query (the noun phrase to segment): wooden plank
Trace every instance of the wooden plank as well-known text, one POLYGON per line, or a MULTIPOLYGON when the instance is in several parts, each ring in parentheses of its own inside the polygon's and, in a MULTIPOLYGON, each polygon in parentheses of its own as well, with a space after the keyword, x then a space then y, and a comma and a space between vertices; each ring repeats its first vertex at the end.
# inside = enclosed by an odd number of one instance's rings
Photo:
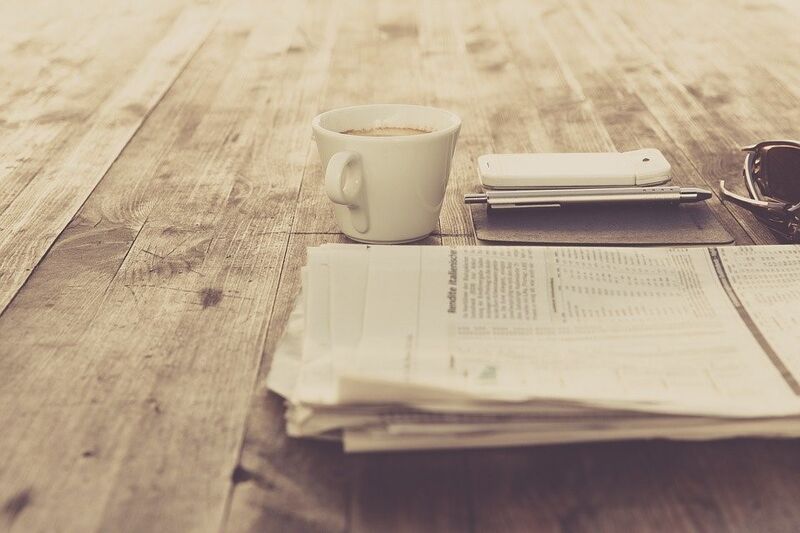
POLYGON ((446 246, 467 246, 476 244, 476 240, 474 235, 460 235, 456 236, 450 235, 442 236, 442 244, 446 246))
POLYGON ((231 7, 214 35, 112 169, 0 321, 4 383, 0 387, 0 397, 19 406, 18 411, 0 413, 2 448, 19 458, 0 469, 0 503, 30 493, 25 510, 14 517, 16 526, 30 531, 57 522, 81 530, 215 530, 222 518, 271 307, 293 215, 293 206, 309 141, 306 126, 312 115, 334 34, 335 20, 325 6, 242 3, 231 7), (324 27, 320 37, 299 48, 298 40, 313 27, 324 27), (86 266, 85 258, 103 259, 86 266), (63 293, 59 285, 76 284, 63 293))
MULTIPOLYGON (((571 11, 554 9, 558 2, 550 2, 546 25, 540 13, 523 9, 520 4, 510 2, 500 6, 498 10, 503 22, 502 32, 510 42, 515 56, 528 65, 534 61, 525 58, 534 57, 540 64, 544 61, 542 57, 552 55, 582 98, 583 105, 593 118, 586 121, 573 135, 595 136, 597 129, 592 127, 592 119, 603 124, 602 133, 608 136, 592 146, 592 141, 584 141, 587 150, 594 151, 611 149, 630 150, 646 147, 658 147, 673 165, 673 183, 681 185, 706 186, 705 182, 681 149, 674 142, 643 103, 639 94, 628 87, 622 66, 597 56, 606 51, 597 44, 592 27, 586 27, 585 22, 571 11), (530 46, 530 26, 538 27, 543 46, 530 46)), ((713 212, 739 244, 753 243, 751 238, 715 196, 708 203, 713 212)), ((545 10, 549 6, 545 2, 541 7, 545 10)))
POLYGON ((64 231, 0 318, 0 336, 8 341, 3 347, 0 366, 33 351, 50 350, 76 344, 96 314, 110 284, 130 250, 135 239, 160 197, 178 193, 181 183, 176 177, 175 167, 180 163, 180 154, 189 149, 200 118, 209 113, 214 97, 220 90, 226 74, 230 54, 238 52, 244 44, 248 33, 223 27, 200 52, 147 120, 158 127, 143 127, 126 147, 124 156, 118 159, 64 231))
POLYGON ((183 9, 178 2, 161 3, 144 2, 125 12, 112 2, 86 2, 80 17, 76 17, 69 5, 59 2, 39 9, 23 8, 19 2, 2 4, 0 16, 3 26, 0 48, 0 63, 4 71, 14 75, 3 76, 0 86, 0 157, 4 164, 0 171, 0 212, 4 211, 29 181, 40 171, 44 161, 62 157, 90 127, 89 118, 93 112, 116 89, 120 79, 130 74, 131 65, 141 62, 154 43, 163 37, 183 9), (142 25, 135 35, 129 35, 133 24, 142 25), (120 34, 128 37, 119 43, 120 34))
POLYGON ((64 158, 91 126, 89 119, 93 112, 115 89, 120 78, 128 75, 131 65, 142 60, 155 41, 160 40, 183 9, 178 2, 158 3, 143 3, 125 14, 112 2, 86 2, 82 17, 76 17, 68 4, 60 3, 32 8, 19 2, 8 2, 1 7, 0 66, 9 74, 0 80, 0 214, 4 211, 34 177, 40 173, 45 162, 64 158), (134 35, 130 35, 133 22, 142 26, 134 35), (129 36, 120 43, 119 35, 129 36))
POLYGON ((353 491, 350 497, 350 518, 349 530, 367 532, 381 531, 416 532, 425 530, 441 532, 462 532, 471 530, 472 506, 470 487, 471 480, 467 472, 466 453, 457 451, 420 453, 393 453, 362 455, 352 458, 353 491))
MULTIPOLYGON (((416 12, 415 3, 400 3, 351 1, 341 3, 338 8, 342 13, 339 31, 327 71, 329 76, 317 112, 334 108, 369 103, 410 103, 424 101, 418 67, 416 12)), ((331 203, 324 191, 323 173, 316 147, 313 146, 306 161, 306 172, 298 200, 298 206, 293 229, 293 233, 338 233, 331 203)), ((310 120, 307 126, 310 133, 310 120)))
POLYGON ((481 505, 475 507, 475 531, 524 531, 534 527, 539 531, 586 531, 613 532, 623 530, 646 531, 790 531, 798 518, 795 505, 797 486, 790 473, 796 466, 798 444, 793 441, 762 441, 747 439, 703 443, 655 441, 638 441, 537 447, 526 449, 487 451, 476 454, 470 468, 473 486, 479 484, 483 487, 481 505))
MULTIPOLYGON (((114 90, 86 119, 88 126, 84 134, 72 141, 61 157, 49 157, 0 215, 0 312, 6 307, 34 267, 88 196, 138 128, 147 114, 159 100, 205 37, 215 19, 216 11, 212 5, 190 7, 184 10, 166 32, 122 81, 112 78, 107 82, 114 83, 114 90)), ((78 116, 71 119, 79 123, 84 119, 78 116)))
POLYGON ((522 74, 531 97, 529 102, 517 102, 516 107, 531 105, 537 106, 541 125, 532 124, 527 127, 538 127, 542 129, 540 136, 547 141, 535 151, 554 152, 608 151, 615 149, 614 144, 596 113, 592 100, 588 98, 569 64, 554 43, 554 37, 548 27, 549 22, 542 19, 540 14, 553 4, 545 2, 534 7, 518 3, 497 4, 492 15, 495 26, 492 32, 503 36, 509 56, 522 74))
MULTIPOLYGON (((463 194, 477 185, 476 159, 479 154, 491 152, 494 137, 502 141, 500 145, 504 150, 521 149, 529 144, 528 124, 537 124, 534 107, 523 105, 516 112, 522 120, 498 127, 512 113, 509 108, 500 109, 498 102, 526 99, 526 88, 517 71, 500 68, 499 63, 506 61, 486 44, 492 38, 491 30, 478 25, 481 14, 458 8, 457 3, 417 3, 367 2, 345 3, 348 10, 334 52, 330 67, 332 82, 328 84, 321 108, 327 109, 348 105, 379 102, 399 102, 422 103, 452 110, 462 117, 463 125, 452 168, 441 219, 441 231, 445 234, 467 234, 472 231, 467 210, 463 204, 463 194), (492 132, 486 119, 493 115, 496 127, 492 132), (474 26, 470 35, 464 35, 464 25, 474 26)), ((338 232, 329 202, 323 190, 322 171, 314 149, 308 161, 310 171, 303 183, 293 232, 330 233, 338 232)))
MULTIPOLYGON (((759 33, 763 32, 766 37, 758 39, 760 47, 744 46, 740 36, 752 28, 741 8, 730 10, 714 4, 676 6, 680 14, 674 30, 669 33, 657 21, 666 16, 661 6, 653 3, 633 20, 625 10, 620 11, 620 18, 664 63, 677 80, 705 109, 712 120, 730 132, 740 146, 769 138, 794 138, 800 136, 800 111, 793 103, 799 94, 792 73, 800 72, 800 63, 794 53, 783 64, 792 68, 774 68, 786 54, 786 49, 796 45, 797 39, 790 27, 791 16, 775 21, 773 9, 768 9, 759 20, 759 33), (713 24, 696 24, 697 20, 713 20, 713 24), (730 19, 729 10, 737 14, 736 22, 730 19), (720 24, 719 17, 728 17, 727 24, 720 24), (770 54, 766 47, 776 52, 770 54)), ((737 168, 731 171, 726 183, 740 193, 746 193, 740 171, 744 154, 738 154, 737 168)), ((744 210, 731 206, 731 211, 748 225, 758 227, 770 243, 774 239, 744 210)))
MULTIPOLYGON (((800 39, 794 29, 800 17, 800 5, 792 1, 766 0, 762 2, 740 2, 732 5, 719 3, 682 1, 674 5, 681 20, 679 24, 674 24, 676 35, 683 35, 680 39, 673 39, 668 44, 676 46, 692 45, 690 68, 695 68, 698 62, 715 62, 719 72, 730 78, 731 89, 723 86, 724 94, 711 91, 719 80, 713 76, 707 80, 698 79, 699 84, 692 87, 699 95, 708 97, 723 96, 717 104, 761 106, 769 113, 796 112, 784 98, 773 99, 767 95, 786 91, 797 96, 800 92, 800 59, 794 51, 800 43, 800 39), (723 95, 754 83, 762 86, 768 94, 755 93, 752 98, 735 101, 725 99, 723 95), (759 38, 748 38, 756 33, 759 38), (694 23, 701 19, 703 24, 694 23)), ((790 117, 775 116, 776 120, 765 123, 757 121, 747 126, 752 128, 788 126, 790 134, 796 132, 796 123, 790 122, 790 117)), ((649 10, 652 15, 662 12, 664 6, 654 3, 649 10)), ((653 50, 659 54, 663 48, 658 47, 653 50)), ((774 134, 774 130, 766 133, 774 134)))
MULTIPOLYGON (((613 10, 598 10, 595 5, 570 1, 569 5, 584 30, 592 36, 594 44, 590 57, 596 69, 622 67, 624 88, 635 93, 663 129, 692 163, 709 188, 716 190, 720 179, 727 179, 740 174, 742 159, 737 138, 749 136, 740 134, 742 127, 732 122, 723 124, 682 84, 668 67, 613 10)), ((774 237, 752 217, 730 207, 730 212, 741 224, 755 242, 774 242, 774 237)), ((736 188, 741 186, 740 179, 730 183, 736 188)))
POLYGON ((425 104, 450 110, 459 115, 462 123, 440 217, 440 232, 443 236, 473 234, 471 220, 463 200, 464 193, 473 191, 478 184, 477 156, 493 152, 497 136, 519 145, 528 143, 528 133, 515 126, 501 131, 492 131, 491 121, 501 115, 503 111, 492 107, 493 98, 484 97, 493 90, 512 91, 519 95, 523 90, 515 73, 505 74, 503 59, 498 57, 490 50, 486 54, 486 32, 477 24, 471 34, 465 34, 460 17, 471 12, 475 6, 464 7, 452 2, 423 2, 418 9, 418 42, 420 67, 425 89, 425 104), (477 65, 471 56, 477 53, 477 65))
MULTIPOLYGON (((423 49, 427 75, 436 82, 437 98, 461 114, 464 122, 441 219, 443 234, 471 234, 473 230, 468 211, 463 203, 463 194, 478 189, 477 156, 486 153, 507 153, 582 148, 567 132, 571 123, 576 131, 582 128, 593 129, 595 134, 580 137, 608 147, 602 126, 581 108, 580 96, 574 93, 567 78, 552 58, 543 55, 541 64, 521 63, 498 24, 495 5, 476 2, 462 3, 426 4, 423 49), (563 115, 569 112, 574 115, 571 121, 563 121, 563 115), (450 72, 449 76, 440 76, 440 72, 450 72)), ((538 33, 532 31, 529 46, 537 47, 545 43, 536 41, 538 33)))
MULTIPOLYGON (((431 73, 448 69, 457 75, 436 78, 442 86, 441 93, 458 102, 458 107, 465 115, 465 124, 454 167, 442 216, 442 234, 471 234, 473 230, 468 212, 463 203, 463 194, 478 189, 477 157, 484 153, 508 153, 538 151, 598 151, 613 150, 613 144, 598 117, 572 78, 572 74, 558 56, 541 51, 551 48, 541 27, 525 28, 525 32, 519 32, 517 42, 510 41, 505 29, 498 22, 499 5, 474 2, 462 10, 448 4, 449 16, 444 11, 424 17, 439 35, 453 33, 447 40, 457 44, 453 49, 441 54, 439 64, 431 64, 431 73), (447 24, 448 18, 455 18, 455 23, 447 24)), ((530 11, 530 6, 525 5, 521 12, 530 11)))

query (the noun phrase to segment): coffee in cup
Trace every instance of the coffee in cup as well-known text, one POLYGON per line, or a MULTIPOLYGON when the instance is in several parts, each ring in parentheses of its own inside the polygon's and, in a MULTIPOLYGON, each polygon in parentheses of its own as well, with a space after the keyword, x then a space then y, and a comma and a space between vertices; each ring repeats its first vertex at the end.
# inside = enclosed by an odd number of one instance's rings
POLYGON ((390 126, 380 127, 348 130, 341 133, 349 135, 383 137, 417 135, 431 132, 428 130, 408 127, 390 126))

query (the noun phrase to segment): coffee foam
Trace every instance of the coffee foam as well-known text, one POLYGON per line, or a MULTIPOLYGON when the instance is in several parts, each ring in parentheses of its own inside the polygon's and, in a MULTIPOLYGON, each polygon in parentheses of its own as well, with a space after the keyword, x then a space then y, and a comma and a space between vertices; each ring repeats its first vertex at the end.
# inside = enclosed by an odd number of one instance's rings
POLYGON ((392 128, 403 128, 414 129, 429 132, 433 132, 440 129, 429 123, 411 122, 405 114, 400 113, 396 113, 386 118, 373 120, 372 123, 368 126, 356 128, 348 128, 362 130, 369 129, 392 128))

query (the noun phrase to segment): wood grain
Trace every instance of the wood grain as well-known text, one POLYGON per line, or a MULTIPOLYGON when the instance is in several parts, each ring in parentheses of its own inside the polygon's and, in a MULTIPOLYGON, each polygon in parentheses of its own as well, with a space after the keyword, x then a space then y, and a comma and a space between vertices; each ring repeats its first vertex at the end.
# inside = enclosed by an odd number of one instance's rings
MULTIPOLYGON (((597 122, 603 124, 601 144, 585 149, 602 151, 610 143, 616 150, 631 150, 646 147, 659 146, 673 166, 673 182, 687 186, 705 186, 716 192, 716 183, 708 183, 692 164, 682 149, 673 147, 673 140, 642 100, 641 93, 631 87, 623 63, 610 59, 624 52, 613 48, 614 43, 599 40, 603 38, 592 32, 585 14, 578 9, 547 10, 546 21, 539 20, 539 27, 553 57, 558 59, 560 67, 582 100, 582 105, 591 119, 581 126, 580 131, 591 132, 590 125, 597 122)), ((515 3, 500 11, 506 24, 504 32, 512 42, 520 43, 513 49, 515 54, 530 55, 530 50, 537 50, 535 57, 546 56, 541 47, 530 47, 526 25, 536 24, 525 17, 526 12, 515 3)), ((726 209, 715 196, 708 204, 738 244, 748 244, 753 241, 740 224, 729 216, 726 209)), ((527 13, 533 20, 541 18, 542 14, 527 13)))
MULTIPOLYGON (((118 529, 121 518, 127 530, 158 529, 167 530, 214 529, 221 520, 266 327, 291 224, 291 203, 300 181, 286 153, 306 154, 308 111, 302 100, 317 90, 300 91, 294 81, 299 75, 313 85, 314 75, 304 76, 303 69, 315 69, 315 61, 284 62, 304 11, 291 9, 277 17, 273 6, 242 4, 227 14, 214 36, 163 103, 163 113, 154 114, 55 249, 52 264, 47 257, 3 318, 9 350, 1 362, 17 378, 13 388, 2 387, 3 400, 22 406, 43 403, 51 407, 4 412, 3 448, 27 455, 29 462, 10 465, 0 501, 29 490, 32 500, 14 522, 22 529, 44 528, 55 517, 74 529, 118 529), (41 299, 57 287, 49 275, 58 269, 78 274, 72 298, 41 299), (96 251, 108 260, 86 271, 82 249, 104 235, 111 239, 96 251), (48 305, 42 320, 18 329, 19 316, 48 305), (94 480, 91 490, 76 490, 88 477, 94 480), (32 343, 39 349, 35 359, 24 356, 32 343), (139 178, 144 173, 141 186, 129 191, 130 180, 139 178), (62 375, 80 376, 79 382, 63 382, 62 375), (278 62, 287 77, 273 76, 278 62), (52 439, 68 442, 56 452, 52 439), (70 398, 67 406, 46 398, 70 398), (273 22, 265 26, 257 8, 273 22), (36 439, 47 426, 49 439, 36 439), (116 426, 118 420, 127 420, 124 430, 116 426), (173 455, 186 461, 167 461, 173 455)), ((327 12, 313 11, 304 24, 315 25, 327 12)), ((325 57, 323 42, 307 55, 325 57)))
MULTIPOLYGON (((227 529, 233 531, 270 531, 274 530, 335 531, 350 529, 354 520, 365 527, 371 520, 360 497, 353 495, 372 491, 372 475, 388 475, 393 463, 388 460, 375 467, 369 458, 349 456, 343 457, 339 443, 324 443, 291 439, 285 436, 282 399, 267 391, 264 384, 273 352, 300 290, 300 268, 305 264, 307 247, 330 242, 348 242, 340 234, 293 234, 290 239, 281 274, 280 286, 269 325, 257 390, 252 403, 239 463, 235 471, 227 529), (354 478, 356 471, 362 472, 354 478)), ((416 505, 402 495, 391 491, 413 490, 414 483, 384 488, 380 494, 392 501, 400 502, 395 511, 400 515, 417 512, 416 505)), ((427 496, 433 501, 439 498, 448 498, 447 491, 427 496)), ((440 245, 439 237, 429 237, 423 244, 440 245)))
POLYGON ((348 480, 351 458, 342 458, 339 444, 291 440, 285 434, 283 414, 284 408, 283 401, 276 395, 267 391, 263 384, 272 354, 300 290, 300 267, 305 264, 306 248, 329 242, 346 242, 342 236, 325 234, 298 234, 291 236, 281 272, 281 280, 266 337, 258 387, 252 402, 239 462, 235 472, 226 530, 254 532, 261 531, 340 531, 345 529, 347 521, 348 480))
MULTIPOLYGON (((739 148, 755 135, 741 132, 743 127, 739 117, 726 117, 714 111, 722 108, 723 100, 712 103, 698 100, 698 90, 682 83, 679 77, 655 51, 665 45, 650 46, 639 36, 648 33, 651 26, 659 26, 660 20, 650 17, 650 5, 642 5, 635 9, 602 10, 593 5, 570 2, 570 9, 584 26, 593 28, 591 64, 603 69, 611 64, 622 66, 626 76, 621 80, 628 89, 634 91, 671 139, 676 148, 684 152, 709 188, 716 190, 720 180, 725 179, 737 192, 743 192, 743 183, 740 177, 743 158, 739 148)), ((774 237, 748 213, 739 212, 734 206, 725 206, 734 210, 737 219, 754 240, 761 243, 775 243, 774 237)), ((672 15, 678 24, 694 26, 696 34, 705 34, 705 27, 694 24, 677 10, 672 15)), ((703 52, 699 51, 686 62, 702 63, 703 52)))
POLYGON ((85 2, 80 17, 76 17, 75 8, 65 3, 53 2, 4 2, 0 9, 0 60, 3 74, 0 85, 0 213, 4 211, 29 182, 40 172, 44 163, 64 156, 64 152, 74 148, 74 142, 91 127, 90 115, 118 86, 120 78, 130 74, 131 66, 140 60, 175 20, 183 8, 179 2, 143 2, 139 8, 122 11, 112 2, 85 2), (131 22, 142 24, 142 29, 133 36, 131 22), (109 46, 120 35, 126 35, 126 39, 109 46))
MULTIPOLYGON (((740 27, 715 24, 706 25, 701 28, 690 24, 678 24, 669 34, 658 21, 665 15, 662 6, 654 5, 638 14, 620 9, 618 19, 653 55, 655 60, 671 73, 673 81, 681 86, 703 111, 703 119, 719 131, 724 131, 725 136, 714 134, 706 136, 717 153, 731 152, 730 159, 723 161, 714 178, 707 180, 710 186, 716 189, 718 179, 724 179, 736 192, 745 193, 741 172, 743 156, 737 149, 763 139, 795 138, 799 133, 800 112, 793 103, 797 95, 773 76, 775 62, 763 55, 759 56, 742 48, 742 40, 735 35, 747 31, 745 22, 753 12, 749 9, 734 6, 733 11, 738 13, 740 27), (692 57, 687 62, 679 57, 692 57)), ((775 242, 774 238, 747 212, 738 213, 759 242, 775 242)), ((709 11, 703 12, 687 4, 680 20, 715 19, 709 11)), ((766 10, 763 30, 769 29, 771 10, 766 10)), ((774 46, 776 59, 780 60, 784 46, 774 46)), ((685 142, 684 138, 676 138, 676 142, 685 142)), ((791 72, 796 69, 779 69, 791 72)))
MULTIPOLYGON (((115 72, 102 71, 103 83, 111 85, 112 89, 104 99, 87 103, 94 108, 84 117, 81 107, 59 105, 55 115, 39 115, 34 118, 39 124, 43 120, 67 121, 79 126, 76 138, 69 132, 68 148, 59 153, 53 153, 33 171, 23 165, 22 176, 33 173, 27 183, 15 177, 13 167, 8 179, 13 190, 24 184, 22 191, 10 194, 0 214, 0 310, 4 309, 33 269, 85 200, 170 85, 210 30, 216 11, 212 6, 191 6, 180 13, 162 36, 143 35, 146 53, 141 57, 125 58, 130 71, 118 79, 115 72)), ((71 91, 80 92, 98 81, 87 76, 75 88, 67 86, 62 97, 68 98, 71 91)), ((105 42, 96 43, 90 51, 110 46, 120 35, 113 33, 106 35, 105 42)), ((36 141, 26 138, 38 150, 47 151, 47 144, 57 135, 45 130, 47 140, 37 146, 36 141)), ((5 122, 31 119, 17 117, 26 110, 13 107, 5 122)), ((128 31, 134 29, 128 20, 128 31)), ((26 163, 24 156, 17 162, 26 163)))
MULTIPOLYGON (((418 67, 416 12, 413 3, 375 2, 347 2, 348 14, 337 19, 336 39, 327 69, 327 78, 318 107, 319 111, 365 103, 407 103, 420 101, 420 83, 418 67), (403 65, 403 69, 390 67, 403 65)), ((331 205, 323 190, 323 175, 315 145, 309 152, 293 228, 294 233, 338 233, 331 205)))
MULTIPOLYGON (((263 387, 272 356, 299 288, 299 274, 307 246, 343 241, 322 188, 322 171, 309 127, 311 117, 328 108, 372 102, 420 103, 454 110, 464 119, 438 232, 423 244, 476 244, 463 194, 477 187, 476 158, 485 152, 626 150, 656 145, 673 163, 675 182, 716 188, 720 178, 741 192, 739 145, 770 137, 800 137, 799 9, 791 0, 592 2, 586 0, 280 1, 63 2, 14 0, 0 4, 0 448, 0 531, 608 531, 793 531, 798 523, 798 442, 739 440, 710 443, 630 442, 473 451, 344 456, 337 445, 286 438, 282 401, 263 387)), ((752 216, 715 198, 708 203, 738 244, 775 242, 752 216)))

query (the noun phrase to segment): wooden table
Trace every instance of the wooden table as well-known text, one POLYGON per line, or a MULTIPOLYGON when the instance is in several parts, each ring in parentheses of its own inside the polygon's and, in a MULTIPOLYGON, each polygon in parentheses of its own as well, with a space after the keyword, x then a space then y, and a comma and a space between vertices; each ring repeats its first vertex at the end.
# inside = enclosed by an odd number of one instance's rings
MULTIPOLYGON (((792 0, 626 1, 622 0, 456 1, 204 1, 70 2, 17 0, 0 6, 0 529, 19 531, 281 531, 298 530, 421 531, 792 531, 800 527, 800 442, 739 440, 711 443, 630 442, 473 451, 344 456, 336 445, 292 440, 284 435, 282 402, 262 387, 271 356, 295 295, 306 246, 342 241, 321 186, 321 170, 308 124, 321 109, 368 102, 413 102, 449 108, 463 116, 463 126, 439 229, 429 244, 474 243, 462 194, 476 185, 475 157, 486 152, 627 150, 649 145, 661 148, 673 164, 676 182, 714 187, 724 177, 741 192, 739 145, 767 138, 800 137, 800 7, 792 0)), ((709 205, 739 244, 773 242, 771 237, 751 216, 714 198, 709 205)))

